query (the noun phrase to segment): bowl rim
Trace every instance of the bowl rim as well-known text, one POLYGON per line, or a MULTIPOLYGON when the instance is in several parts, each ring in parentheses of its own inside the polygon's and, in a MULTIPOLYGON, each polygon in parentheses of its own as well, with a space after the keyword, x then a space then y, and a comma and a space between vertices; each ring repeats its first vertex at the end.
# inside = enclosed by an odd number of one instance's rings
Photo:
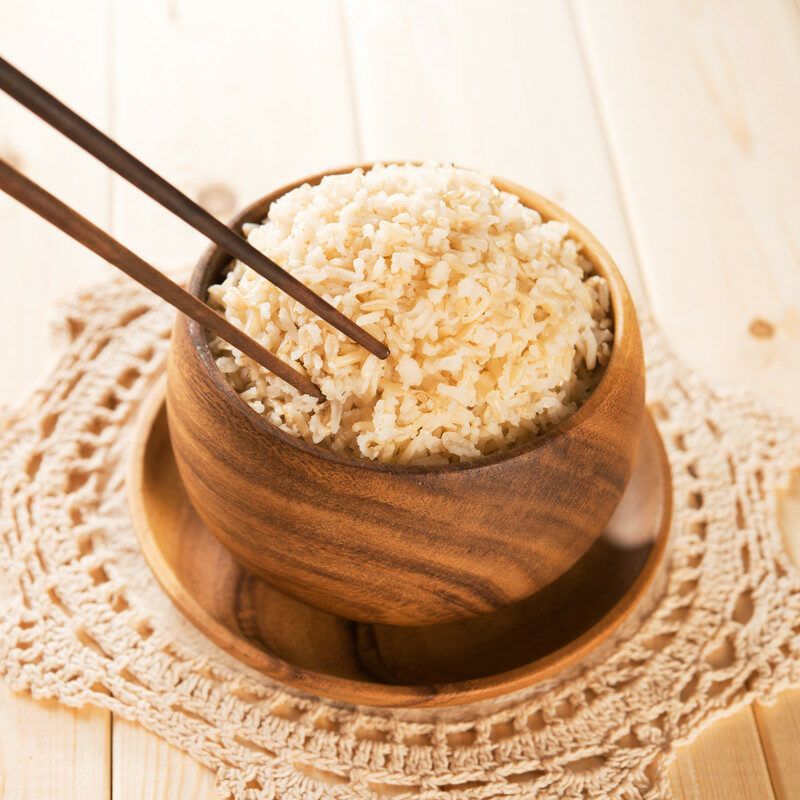
MULTIPOLYGON (((635 309, 627 286, 616 264, 597 238, 579 221, 546 197, 504 178, 492 176, 491 181, 498 189, 515 194, 523 204, 539 213, 543 221, 559 221, 569 225, 568 235, 580 244, 582 256, 592 264, 595 272, 606 279, 609 289, 614 337, 610 358, 598 384, 580 407, 559 424, 519 446, 463 462, 439 465, 400 465, 342 455, 285 432, 252 409, 225 380, 212 355, 206 330, 198 322, 182 316, 192 346, 207 377, 216 390, 259 431, 307 455, 343 466, 375 472, 400 475, 421 475, 452 474, 474 470, 489 469, 498 464, 534 452, 586 421, 606 402, 613 391, 614 381, 625 369, 620 343, 631 336, 639 336, 635 309)), ((243 225, 265 219, 271 204, 287 193, 305 184, 318 185, 326 176, 344 174, 360 169, 366 171, 377 165, 402 164, 421 164, 416 161, 382 161, 350 165, 323 171, 282 186, 248 205, 227 224, 240 235, 243 225)), ((203 254, 192 272, 187 288, 191 294, 206 303, 209 286, 231 260, 219 245, 212 244, 203 254)))

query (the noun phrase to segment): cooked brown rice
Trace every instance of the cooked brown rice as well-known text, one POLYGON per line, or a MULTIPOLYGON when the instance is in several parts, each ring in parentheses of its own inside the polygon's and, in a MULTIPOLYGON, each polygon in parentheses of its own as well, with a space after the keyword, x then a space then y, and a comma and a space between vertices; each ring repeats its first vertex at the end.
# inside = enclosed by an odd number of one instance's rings
POLYGON ((233 323, 314 381, 329 400, 317 404, 218 338, 211 342, 216 362, 230 384, 256 412, 289 433, 342 454, 400 464, 437 464, 469 460, 510 447, 566 419, 589 394, 609 356, 613 337, 607 284, 602 277, 589 275, 589 265, 563 223, 545 222, 514 195, 498 190, 485 175, 443 164, 380 166, 324 178, 318 186, 303 185, 272 203, 266 223, 249 227, 248 241, 390 347, 390 357, 382 362, 237 261, 221 284, 209 289, 209 301, 233 323))

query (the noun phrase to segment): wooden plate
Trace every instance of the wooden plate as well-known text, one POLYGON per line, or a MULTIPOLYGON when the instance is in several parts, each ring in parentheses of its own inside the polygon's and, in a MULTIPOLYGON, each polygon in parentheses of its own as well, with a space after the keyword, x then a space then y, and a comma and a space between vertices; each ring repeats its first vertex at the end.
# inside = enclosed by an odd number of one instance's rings
POLYGON ((139 418, 129 476, 129 499, 135 528, 145 556, 162 587, 191 622, 229 654, 275 680, 304 691, 343 702, 381 706, 442 706, 471 702, 519 690, 588 659, 603 643, 608 644, 623 623, 659 591, 671 518, 671 489, 668 463, 653 419, 647 418, 636 469, 620 505, 602 537, 570 571, 531 597, 495 612, 466 620, 413 628, 362 624, 330 614, 288 597, 245 571, 205 527, 189 502, 171 451, 162 382, 152 391, 139 418))

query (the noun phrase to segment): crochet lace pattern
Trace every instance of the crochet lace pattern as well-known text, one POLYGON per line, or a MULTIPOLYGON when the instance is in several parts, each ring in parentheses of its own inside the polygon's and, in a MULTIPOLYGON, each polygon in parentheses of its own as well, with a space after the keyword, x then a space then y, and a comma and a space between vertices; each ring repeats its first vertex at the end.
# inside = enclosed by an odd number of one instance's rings
POLYGON ((0 453, 0 673, 13 689, 76 706, 91 703, 142 724, 214 770, 221 798, 344 799, 472 800, 503 797, 635 799, 669 797, 666 770, 675 747, 720 714, 800 682, 800 573, 786 555, 777 522, 777 491, 800 459, 800 429, 743 394, 712 389, 674 358, 653 326, 645 323, 649 403, 667 448, 673 474, 674 503, 673 544, 666 590, 651 610, 604 659, 516 695, 441 713, 348 706, 287 690, 233 660, 189 626, 161 591, 139 552, 128 514, 124 486, 131 427, 142 400, 163 371, 173 312, 128 282, 113 280, 78 296, 65 305, 62 329, 69 340, 56 368, 27 403, 3 414, 0 453))

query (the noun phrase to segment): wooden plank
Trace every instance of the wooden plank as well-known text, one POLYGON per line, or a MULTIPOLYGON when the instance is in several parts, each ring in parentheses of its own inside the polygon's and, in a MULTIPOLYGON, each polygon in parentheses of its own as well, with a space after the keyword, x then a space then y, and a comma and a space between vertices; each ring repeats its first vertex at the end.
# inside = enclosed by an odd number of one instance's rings
MULTIPOLYGON (((800 796, 800 689, 781 693, 773 706, 754 704, 755 716, 777 800, 789 800, 800 796)), ((796 470, 785 492, 780 493, 778 508, 780 521, 788 553, 796 565, 800 566, 800 470, 796 470)))
POLYGON ((216 800, 213 775, 211 771, 194 761, 191 757, 134 723, 115 717, 113 727, 113 764, 112 797, 116 800, 162 800, 167 797, 176 800, 216 800))
POLYGON ((755 705, 755 715, 772 782, 777 800, 792 800, 800 796, 800 690, 793 690, 782 693, 774 705, 769 706, 760 704, 755 705))
POLYGON ((791 0, 760 4, 714 0, 702 3, 641 3, 634 0, 613 0, 601 4, 577 0, 577 17, 641 262, 658 317, 679 351, 705 374, 726 383, 746 384, 765 398, 800 417, 800 227, 796 224, 800 211, 800 17, 791 0))
POLYGON ((796 469, 792 474, 785 490, 780 492, 778 499, 778 516, 787 552, 794 564, 800 567, 800 469, 796 469))
MULTIPOLYGON (((340 24, 336 6, 324 0, 283 3, 278 0, 237 2, 235 11, 221 19, 215 3, 135 3, 113 0, 115 55, 113 133, 120 143, 222 219, 284 182, 330 167, 357 160, 340 24), (313 53, 313 58, 297 57, 299 49, 313 53)), ((194 263, 207 245, 207 240, 115 176, 113 187, 113 228, 119 239, 157 266, 178 267, 194 263)))
MULTIPOLYGON (((236 16, 227 15, 220 26, 218 8, 208 3, 133 4, 115 1, 113 10, 115 51, 113 134, 122 144, 220 217, 229 218, 233 212, 281 183, 333 166, 355 162, 358 158, 353 129, 347 73, 337 6, 323 1, 291 3, 257 0, 237 3, 236 16), (299 47, 309 48, 314 58, 296 58, 299 47)), ((142 728, 115 717, 113 781, 114 798, 189 798, 213 796, 211 772, 142 728)), ((207 245, 203 238, 133 189, 113 179, 113 234, 159 267, 176 268, 193 263, 207 245)))
MULTIPOLYGON (((55 299, 108 270, 100 261, 4 195, 0 199, 0 229, 3 233, 3 264, 4 292, 0 293, 0 315, 4 331, 14 329, 13 344, 6 354, 6 366, 0 379, 0 403, 21 402, 36 380, 48 370, 53 359, 48 322, 55 299)), ((0 795, 9 800, 21 798, 108 798, 110 794, 110 713, 95 709, 71 710, 52 702, 44 703, 13 695, 0 683, 0 795)), ((42 0, 4 3, 0 28, 0 49, 3 55, 94 121, 104 125, 108 122, 107 62, 109 53, 106 41, 108 18, 105 0, 87 0, 65 14, 53 14, 52 5, 42 0)), ((108 180, 105 170, 78 152, 71 144, 4 95, 0 97, 0 155, 101 224, 108 223, 108 180)))
POLYGON ((107 800, 110 796, 110 716, 107 712, 89 707, 79 710, 65 708, 54 701, 43 702, 12 694, 4 684, 0 683, 0 796, 6 800, 107 800))
POLYGON ((701 734, 691 745, 680 750, 670 772, 671 783, 675 800, 771 800, 776 797, 772 790, 766 762, 761 748, 751 706, 734 715, 723 719, 701 734))
MULTIPOLYGON (((108 272, 108 266, 3 194, 0 198, 4 288, 0 296, 0 315, 3 331, 13 331, 13 347, 6 348, 5 365, 0 381, 0 403, 21 401, 39 376, 44 375, 52 362, 49 325, 54 301, 75 287, 108 272)), ((0 50, 4 56, 94 122, 104 126, 108 123, 107 44, 108 15, 105 0, 88 0, 68 13, 56 13, 46 0, 3 3, 0 27, 0 50)), ((0 96, 0 155, 102 226, 108 222, 108 177, 105 169, 4 94, 0 96)))
MULTIPOLYGON (((690 362, 718 381, 745 383, 771 401, 798 414, 796 399, 800 384, 800 237, 793 223, 800 205, 800 155, 796 140, 800 122, 800 52, 796 46, 800 32, 796 11, 788 2, 758 6, 758 36, 753 31, 753 6, 746 3, 646 4, 617 0, 602 6, 579 0, 576 15, 642 266, 657 315, 677 348, 690 362)), ((713 727, 681 755, 672 775, 678 796, 712 798, 774 796, 760 759, 753 763, 759 733, 751 709, 713 727)), ((782 700, 760 731, 772 737, 765 745, 776 786, 794 780, 793 762, 787 756, 798 736, 782 700)), ((790 509, 783 521, 788 543, 797 543, 800 527, 790 509)))
POLYGON ((430 159, 453 161, 517 181, 564 205, 600 237, 637 294, 639 281, 633 253, 567 4, 543 1, 506 3, 503 14, 498 14, 495 5, 477 0, 445 0, 434 4, 421 0, 403 3, 347 1, 344 5, 356 108, 364 159, 430 159))

